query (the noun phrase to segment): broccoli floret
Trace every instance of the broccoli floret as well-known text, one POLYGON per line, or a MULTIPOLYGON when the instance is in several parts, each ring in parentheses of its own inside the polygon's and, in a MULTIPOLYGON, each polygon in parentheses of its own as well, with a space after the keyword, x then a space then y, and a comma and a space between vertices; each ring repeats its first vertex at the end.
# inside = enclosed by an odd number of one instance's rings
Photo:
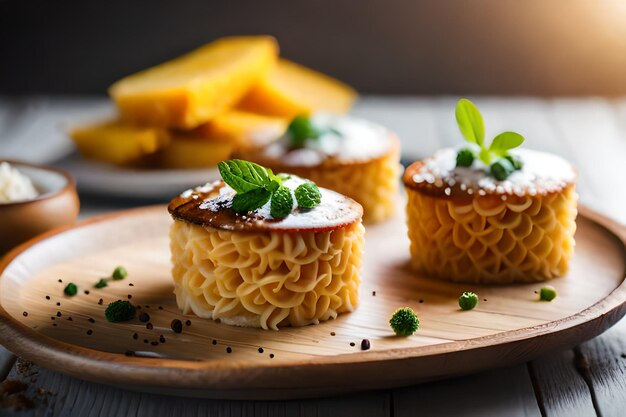
POLYGON ((108 305, 104 313, 106 318, 110 322, 121 322, 130 320, 135 317, 136 308, 128 301, 118 300, 108 305))
POLYGON ((399 336, 410 336, 418 329, 419 325, 419 320, 416 314, 410 307, 404 307, 400 308, 394 312, 389 322, 391 327, 395 333, 399 336))

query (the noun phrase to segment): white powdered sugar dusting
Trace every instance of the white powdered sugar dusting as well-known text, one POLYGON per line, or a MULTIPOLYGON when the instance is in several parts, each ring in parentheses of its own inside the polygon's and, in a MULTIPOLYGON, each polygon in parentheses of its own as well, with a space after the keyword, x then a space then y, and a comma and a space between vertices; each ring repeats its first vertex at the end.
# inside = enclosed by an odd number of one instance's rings
MULTIPOLYGON (((274 219, 271 215, 271 201, 247 215, 241 215, 241 220, 254 219, 259 221, 272 220, 263 225, 268 229, 316 229, 332 227, 353 222, 361 217, 360 211, 355 209, 355 202, 336 192, 320 187, 321 203, 311 209, 298 209, 294 191, 297 187, 308 181, 291 174, 287 179, 283 179, 282 184, 291 190, 294 203, 291 214, 282 219, 274 219)), ((205 200, 199 205, 200 209, 216 212, 232 206, 232 200, 236 193, 230 186, 225 185, 219 189, 219 195, 205 200)), ((212 183, 206 185, 209 191, 217 185, 212 183)))
POLYGON ((288 166, 312 166, 319 165, 325 160, 331 157, 350 162, 365 161, 385 155, 389 150, 392 142, 389 138, 389 132, 386 128, 371 122, 357 118, 320 113, 312 117, 312 123, 325 132, 317 139, 305 141, 305 147, 294 149, 290 147, 290 140, 286 135, 276 142, 272 143, 263 150, 266 157, 278 160, 288 166))
POLYGON ((456 156, 459 149, 449 148, 444 148, 435 153, 432 158, 425 159, 419 173, 415 174, 412 179, 416 183, 425 183, 433 184, 438 187, 459 185, 460 189, 470 194, 477 192, 480 196, 488 193, 526 195, 533 195, 558 191, 576 181, 576 173, 572 165, 561 157, 548 153, 525 149, 520 149, 509 152, 513 155, 519 157, 523 164, 522 169, 514 172, 501 182, 488 174, 489 168, 476 158, 471 167, 456 167, 456 156))

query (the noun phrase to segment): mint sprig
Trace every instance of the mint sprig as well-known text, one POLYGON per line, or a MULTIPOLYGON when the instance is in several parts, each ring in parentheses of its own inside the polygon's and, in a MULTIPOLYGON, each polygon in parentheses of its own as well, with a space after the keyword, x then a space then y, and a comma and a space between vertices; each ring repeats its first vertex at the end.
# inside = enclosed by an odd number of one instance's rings
POLYGON ((316 125, 310 117, 303 115, 298 115, 292 120, 287 128, 287 136, 290 146, 294 148, 300 148, 305 147, 307 140, 318 140, 323 134, 332 133, 338 136, 343 136, 342 132, 333 127, 327 127, 316 125))
MULTIPOLYGON (((283 218, 290 214, 293 208, 293 196, 290 189, 282 185, 282 181, 291 177, 284 174, 274 175, 271 170, 254 163, 247 161, 234 159, 220 162, 218 168, 224 182, 230 186, 236 193, 232 201, 232 209, 237 213, 245 213, 256 210, 270 201, 270 214, 275 218, 283 218)), ((310 181, 296 188, 296 200, 299 206, 305 208, 312 208, 321 202, 321 195, 317 186, 310 181), (305 185, 306 191, 297 192, 305 185), (297 195, 301 194, 302 204, 297 195)))
POLYGON ((471 166, 473 160, 472 156, 481 160, 485 165, 490 166, 490 173, 500 180, 505 179, 515 170, 521 169, 522 165, 520 161, 509 154, 509 150, 519 147, 524 141, 524 137, 518 133, 509 131, 501 133, 494 138, 489 146, 486 146, 484 139, 485 135, 485 131, 483 118, 479 110, 470 100, 463 98, 458 101, 455 111, 455 115, 459 129, 467 142, 471 143, 478 146, 478 152, 476 155, 473 150, 468 148, 462 149, 457 156, 457 166, 471 166), (508 169, 509 165, 513 169, 508 169), (502 169, 504 165, 506 169, 502 169), (498 172, 497 176, 494 172, 498 172))
POLYGON ((225 183, 234 189, 238 193, 243 193, 260 188, 268 188, 273 178, 273 174, 265 168, 257 164, 241 160, 234 159, 218 163, 218 169, 225 183))

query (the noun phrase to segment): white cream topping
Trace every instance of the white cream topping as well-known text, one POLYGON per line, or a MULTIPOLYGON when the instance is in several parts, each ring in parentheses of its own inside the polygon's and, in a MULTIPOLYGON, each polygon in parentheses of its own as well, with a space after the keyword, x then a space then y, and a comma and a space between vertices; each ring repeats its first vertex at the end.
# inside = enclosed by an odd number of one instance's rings
POLYGON ((365 161, 385 155, 388 151, 392 143, 389 139, 389 132, 386 128, 371 122, 357 118, 320 113, 312 117, 312 123, 326 132, 317 139, 308 139, 303 148, 294 149, 290 148, 290 139, 286 134, 279 140, 269 145, 262 151, 266 157, 278 160, 288 166, 313 166, 318 165, 328 158, 332 157, 350 162, 355 161, 365 161))
POLYGON ((28 200, 32 199, 38 196, 38 193, 29 177, 23 174, 6 162, 0 162, 0 203, 4 203, 28 200))
POLYGON ((489 168, 476 158, 471 167, 456 167, 456 156, 459 149, 449 148, 444 148, 435 153, 433 157, 425 160, 420 172, 414 175, 412 179, 417 183, 425 182, 440 187, 451 187, 459 183, 460 189, 470 194, 477 193, 481 195, 494 192, 500 194, 533 195, 540 193, 559 191, 567 185, 576 182, 576 172, 570 163, 558 156, 548 153, 525 149, 512 150, 511 154, 520 158, 523 164, 522 169, 514 172, 504 181, 500 181, 488 174, 489 168))
MULTIPOLYGON (((323 188, 319 188, 321 195, 321 203, 311 209, 297 209, 297 203, 294 195, 296 187, 308 181, 292 174, 288 179, 283 179, 282 184, 291 191, 293 199, 292 213, 282 219, 274 219, 271 215, 271 201, 247 215, 242 215, 241 220, 248 220, 248 216, 259 221, 272 220, 264 225, 269 229, 316 229, 334 227, 339 225, 352 223, 361 217, 360 210, 355 210, 356 203, 339 193, 323 188)), ((216 212, 232 206, 232 200, 236 193, 231 187, 226 184, 219 189, 219 195, 201 202, 199 208, 216 212)), ((195 191, 200 192, 208 192, 221 183, 217 181, 192 190, 188 190, 180 195, 187 198, 195 191)))

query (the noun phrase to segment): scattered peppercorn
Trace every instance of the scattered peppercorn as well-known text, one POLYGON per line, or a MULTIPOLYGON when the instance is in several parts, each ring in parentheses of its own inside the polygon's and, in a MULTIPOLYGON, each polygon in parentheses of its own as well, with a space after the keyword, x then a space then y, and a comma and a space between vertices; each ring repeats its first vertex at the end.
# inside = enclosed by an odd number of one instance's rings
POLYGON ((95 319, 94 319, 90 317, 89 319, 88 317, 88 321, 91 323, 95 323, 95 319))
POLYGON ((88 329, 90 330, 87 330, 86 334, 88 335, 92 335, 93 334, 93 330, 92 329, 88 329))
POLYGON ((146 325, 146 329, 151 330, 153 329, 153 324, 149 322, 146 325))
POLYGON ((160 343, 165 343, 166 341, 165 337, 162 335, 160 335, 159 339, 160 343))
POLYGON ((182 330, 183 326, 181 321, 177 319, 173 319, 171 323, 171 329, 176 333, 182 333, 182 330))
POLYGON ((55 320, 57 318, 53 316, 50 317, 51 320, 55 320))
POLYGON ((69 321, 73 321, 72 317, 70 316, 71 317, 67 317, 68 322, 69 321))
POLYGON ((133 339, 137 340, 139 336, 138 333, 134 333, 132 337, 133 337, 133 339))
POLYGON ((103 304, 103 300, 101 297, 98 302, 98 305, 102 305, 103 304))
POLYGON ((128 294, 127 297, 129 300, 132 299, 132 295, 130 294, 128 294))
POLYGON ((46 300, 50 300, 50 296, 48 295, 45 296, 46 300))
POLYGON ((52 326, 56 327, 57 325, 57 323, 53 323, 52 326))
POLYGON ((425 300, 421 299, 420 298, 419 303, 424 303, 424 301, 425 300))
POLYGON ((58 279, 58 282, 61 283, 63 282, 62 279, 58 279))
POLYGON ((263 353, 264 351, 265 350, 261 347, 259 347, 258 350, 259 353, 263 353))
POLYGON ((376 291, 372 291, 372 296, 376 296, 376 291))
POLYGON ((23 314, 24 317, 27 317, 28 316, 28 312, 24 311, 23 314))
POLYGON ((270 358, 274 358, 275 356, 273 353, 269 355, 270 358))
POLYGON ((148 339, 144 339, 143 341, 145 344, 149 343, 149 340, 148 339))
POLYGON ((59 302, 56 303, 57 306, 61 306, 61 303, 59 302))
POLYGON ((69 283, 64 289, 64 293, 69 296, 73 296, 77 294, 78 289, 76 285, 72 283, 69 283))
POLYGON ((552 301, 557 295, 557 293, 554 287, 547 285, 549 286, 545 286, 540 289, 540 300, 543 301, 552 301))
POLYGON ((117 266, 114 270, 112 274, 112 278, 115 280, 121 280, 125 278, 128 274, 127 270, 122 266, 117 266))
POLYGON ((478 302, 478 296, 473 292, 463 292, 461 296, 459 297, 458 302, 459 307, 463 310, 471 310, 475 308, 477 306, 478 302))
POLYGON ((135 285, 132 283, 127 284, 132 287, 135 285))
POLYGON ((186 320, 185 324, 187 325, 185 326, 190 326, 191 325, 191 321, 190 320, 186 320))
POLYGON ((212 342, 213 345, 217 345, 217 340, 215 339, 213 339, 212 342))
POLYGON ((231 347, 227 347, 226 350, 226 352, 230 354, 231 352, 232 354, 232 349, 231 347))
POLYGON ((159 311, 160 310, 163 310, 163 307, 162 306, 158 306, 159 311))
POLYGON ((145 323, 150 321, 150 316, 148 313, 142 312, 139 316, 139 321, 145 323))
POLYGON ((369 350, 371 346, 371 344, 369 340, 367 339, 363 339, 361 342, 361 350, 369 350))
POLYGON ((109 322, 118 322, 127 321, 131 319, 135 316, 136 309, 131 303, 127 301, 118 300, 109 304, 104 312, 105 316, 109 322))
POLYGON ((56 315, 57 317, 61 317, 62 315, 63 314, 59 311, 57 311, 56 315))
POLYGON ((88 290, 84 290, 84 294, 87 295, 91 294, 90 293, 90 291, 88 290))
POLYGON ((407 307, 403 307, 395 311, 389 321, 389 323, 396 335, 401 336, 409 336, 413 334, 418 328, 420 323, 418 318, 415 312, 411 308, 407 307))
POLYGON ((103 288, 107 286, 108 286, 107 280, 104 278, 102 278, 93 286, 98 289, 103 288))
POLYGON ((354 342, 350 342, 350 346, 354 347, 356 344, 354 342))

